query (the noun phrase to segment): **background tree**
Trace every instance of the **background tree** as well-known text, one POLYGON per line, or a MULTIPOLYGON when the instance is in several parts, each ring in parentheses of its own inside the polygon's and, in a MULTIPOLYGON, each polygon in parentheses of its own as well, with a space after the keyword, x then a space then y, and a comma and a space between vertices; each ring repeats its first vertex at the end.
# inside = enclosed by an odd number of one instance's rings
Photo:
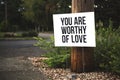
POLYGON ((2 31, 16 31, 13 29, 16 29, 20 27, 18 25, 22 24, 20 23, 21 17, 21 15, 19 11, 20 6, 21 2, 21 0, 11 0, 13 1, 7 0, 0 0, 0 22, 2 29, 2 31), (7 26, 5 26, 5 21, 7 21, 7 26), (6 15, 7 18, 5 18, 6 15))
POLYGON ((41 31, 51 31, 53 30, 52 21, 52 14, 55 13, 70 12, 70 7, 69 9, 70 1, 71 0, 64 0, 66 1, 62 0, 24 0, 23 3, 23 5, 22 5, 25 9, 23 13, 23 15, 26 19, 27 20, 31 22, 31 23, 35 25, 33 26, 36 30, 41 31))
MULTIPOLYGON (((53 30, 52 19, 52 14, 57 13, 67 13, 71 12, 70 6, 71 4, 71 0, 11 0, 0 0, 0 31, 9 31, 26 30, 35 30, 35 29, 39 31, 51 31, 53 30), (5 14, 5 5, 7 3, 7 19, 6 21, 5 14), (5 26, 6 22, 7 20, 7 27, 5 26)), ((120 0, 95 0, 95 8, 96 22, 100 22, 99 21, 103 22, 103 26, 108 27, 111 21, 114 27, 114 28, 118 28, 118 27, 120 24, 120 15, 119 17, 120 11, 120 0)))
POLYGON ((120 5, 120 0, 95 0, 95 5, 96 19, 97 23, 100 19, 102 21, 104 26, 107 27, 109 26, 109 21, 110 19, 113 23, 113 25, 115 28, 119 27, 120 23, 119 24, 120 20, 120 15, 119 17, 120 11, 120 7, 119 3, 120 5))

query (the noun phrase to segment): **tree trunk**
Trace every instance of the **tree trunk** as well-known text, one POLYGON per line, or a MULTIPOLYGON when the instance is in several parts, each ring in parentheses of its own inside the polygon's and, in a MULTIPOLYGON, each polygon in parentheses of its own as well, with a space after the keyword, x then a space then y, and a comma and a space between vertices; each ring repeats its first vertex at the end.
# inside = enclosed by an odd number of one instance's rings
MULTIPOLYGON (((74 72, 85 72, 92 71, 94 68, 93 53, 93 48, 87 47, 72 47, 71 52, 71 71, 74 72)), ((95 11, 94 10, 94 0, 72 0, 72 13, 85 12, 95 11)))

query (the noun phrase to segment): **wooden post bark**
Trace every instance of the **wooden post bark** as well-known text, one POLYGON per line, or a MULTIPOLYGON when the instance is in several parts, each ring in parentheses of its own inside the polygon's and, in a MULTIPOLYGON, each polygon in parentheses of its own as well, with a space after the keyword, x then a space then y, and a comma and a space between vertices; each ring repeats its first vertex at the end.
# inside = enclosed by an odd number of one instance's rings
MULTIPOLYGON (((79 72, 77 73, 81 72, 85 72, 92 71, 94 68, 93 53, 93 48, 87 47, 72 47, 71 52, 71 71, 74 72, 79 72)), ((94 0, 72 0, 72 13, 85 12, 95 11, 94 10, 94 0)))

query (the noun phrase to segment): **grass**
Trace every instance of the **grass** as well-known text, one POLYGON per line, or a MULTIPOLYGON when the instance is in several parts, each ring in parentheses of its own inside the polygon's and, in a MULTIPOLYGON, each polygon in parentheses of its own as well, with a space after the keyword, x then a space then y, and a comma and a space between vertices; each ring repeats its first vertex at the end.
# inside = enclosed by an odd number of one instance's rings
POLYGON ((0 32, 0 38, 4 36, 4 33, 2 32, 0 32))
POLYGON ((0 32, 0 40, 34 40, 34 38, 32 37, 22 37, 22 34, 20 33, 7 32, 0 32), (15 35, 13 36, 7 36, 5 35, 10 33, 11 35, 11 33, 15 35))
POLYGON ((36 40, 32 37, 24 37, 18 38, 12 37, 14 38, 10 37, 12 38, 0 38, 0 40, 36 40))

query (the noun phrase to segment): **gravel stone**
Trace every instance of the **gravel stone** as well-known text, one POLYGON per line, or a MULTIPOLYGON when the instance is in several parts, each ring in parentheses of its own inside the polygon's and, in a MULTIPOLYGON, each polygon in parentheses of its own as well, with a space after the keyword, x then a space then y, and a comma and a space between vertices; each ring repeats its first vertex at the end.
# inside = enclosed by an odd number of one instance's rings
POLYGON ((108 72, 95 72, 81 73, 74 73, 70 71, 70 69, 55 68, 50 68, 45 64, 43 63, 43 59, 44 60, 48 58, 40 57, 34 57, 32 59, 32 57, 28 59, 34 64, 32 65, 35 65, 36 66, 37 64, 37 68, 40 68, 38 69, 44 73, 44 74, 50 78, 50 80, 120 80, 120 75, 118 75, 108 72), (44 69, 43 67, 44 66, 44 69))

